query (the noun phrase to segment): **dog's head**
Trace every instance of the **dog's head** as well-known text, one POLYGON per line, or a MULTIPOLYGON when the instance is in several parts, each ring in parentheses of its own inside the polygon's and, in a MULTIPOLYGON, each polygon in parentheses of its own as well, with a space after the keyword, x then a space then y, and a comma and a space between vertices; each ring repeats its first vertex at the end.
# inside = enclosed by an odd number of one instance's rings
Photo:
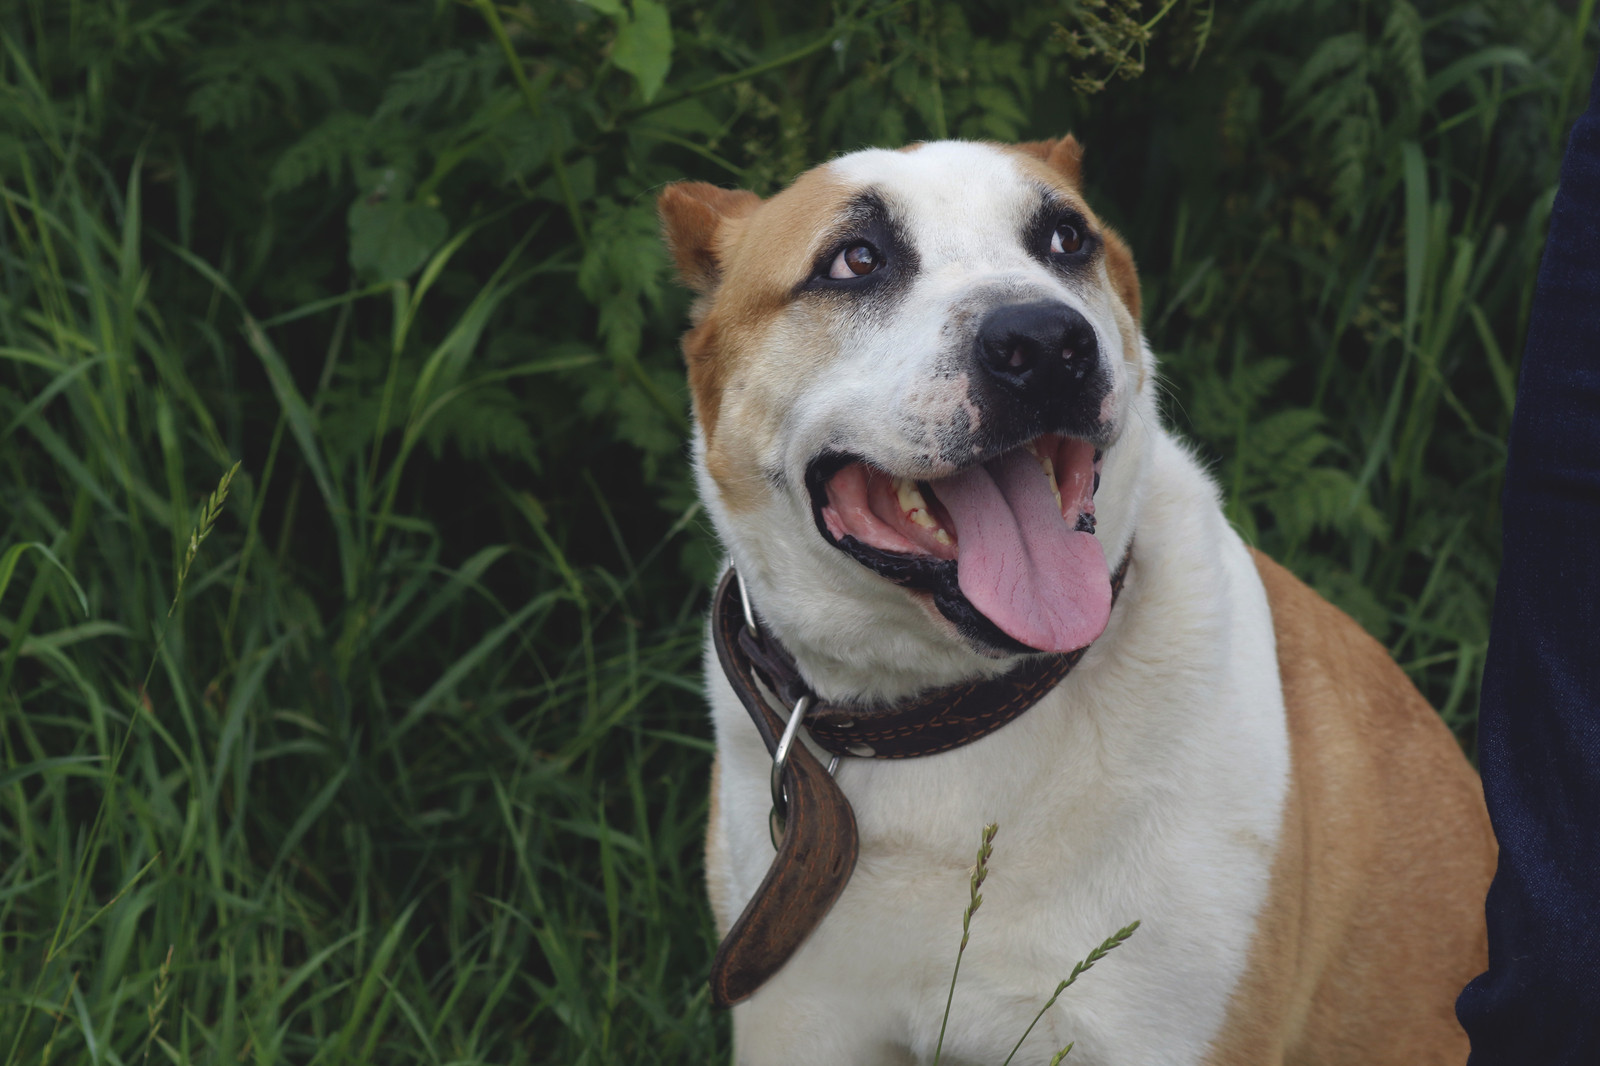
POLYGON ((697 423, 696 456, 702 495, 762 614, 823 685, 868 695, 995 670, 1011 655, 1082 648, 1103 631, 1110 612, 1110 576, 1132 534, 1152 369, 1139 330, 1139 287, 1130 251, 1081 198, 1078 143, 1070 137, 1012 147, 954 141, 858 152, 814 168, 770 200, 694 182, 668 186, 658 201, 665 234, 683 280, 701 294, 684 346, 697 423))

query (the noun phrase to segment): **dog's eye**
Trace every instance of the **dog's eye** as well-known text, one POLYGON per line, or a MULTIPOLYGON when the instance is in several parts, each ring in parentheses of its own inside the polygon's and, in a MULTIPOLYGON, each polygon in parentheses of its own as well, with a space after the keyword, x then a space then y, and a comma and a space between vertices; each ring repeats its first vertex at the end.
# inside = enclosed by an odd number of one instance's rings
POLYGON ((1081 233, 1070 221, 1063 220, 1055 229, 1052 235, 1050 250, 1051 254, 1068 254, 1077 252, 1082 248, 1083 240, 1081 233))
POLYGON ((862 243, 849 246, 840 251, 830 266, 829 277, 835 279, 847 279, 868 274, 882 266, 882 256, 869 244, 862 243))

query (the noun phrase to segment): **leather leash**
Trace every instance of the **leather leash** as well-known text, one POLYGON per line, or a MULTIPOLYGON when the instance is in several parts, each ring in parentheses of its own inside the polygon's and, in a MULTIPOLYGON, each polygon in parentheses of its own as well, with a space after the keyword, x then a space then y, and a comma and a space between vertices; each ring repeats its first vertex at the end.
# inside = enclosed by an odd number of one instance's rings
MULTIPOLYGON (((761 885, 717 949, 710 980, 714 1006, 727 1008, 747 998, 784 965, 826 915, 851 878, 860 846, 853 811, 833 777, 795 735, 803 720, 816 744, 833 756, 889 759, 912 758, 943 752, 981 739, 1023 714, 1050 692, 1086 654, 1088 646, 1065 654, 1032 656, 1004 675, 939 688, 886 707, 825 703, 807 687, 790 653, 760 625, 731 567, 715 591, 711 621, 714 647, 723 670, 773 757, 773 833, 777 854, 761 885), (760 684, 792 710, 787 721, 773 709, 760 684)), ((1132 545, 1110 579, 1113 608, 1126 580, 1132 545)))

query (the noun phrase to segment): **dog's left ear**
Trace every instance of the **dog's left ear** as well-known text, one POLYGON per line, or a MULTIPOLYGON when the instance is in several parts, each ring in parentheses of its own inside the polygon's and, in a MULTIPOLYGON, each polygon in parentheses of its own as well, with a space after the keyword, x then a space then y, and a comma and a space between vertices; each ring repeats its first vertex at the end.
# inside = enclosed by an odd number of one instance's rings
POLYGON ((657 206, 665 240, 675 260, 679 275, 686 285, 704 295, 715 290, 721 278, 721 240, 728 222, 745 218, 762 204, 761 197, 744 190, 730 190, 702 182, 679 182, 667 186, 658 197, 657 206))
POLYGON ((1018 143, 1014 148, 1036 158, 1062 173, 1074 189, 1082 190, 1082 166, 1083 148, 1070 133, 1059 138, 1041 141, 1018 143))

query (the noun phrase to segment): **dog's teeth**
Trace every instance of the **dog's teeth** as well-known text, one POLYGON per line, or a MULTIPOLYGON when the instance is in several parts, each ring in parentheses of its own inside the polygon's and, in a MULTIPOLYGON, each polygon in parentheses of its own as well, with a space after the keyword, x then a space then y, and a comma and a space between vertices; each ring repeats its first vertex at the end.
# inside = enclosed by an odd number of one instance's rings
POLYGON ((1034 441, 1030 440, 1023 445, 1024 449, 1037 460, 1044 475, 1048 480, 1059 510, 1064 506, 1057 479, 1055 473, 1052 459, 1039 451, 1034 441))
POLYGON ((942 544, 950 543, 949 538, 929 512, 925 500, 915 482, 908 478, 896 477, 893 482, 901 509, 913 523, 923 528, 935 531, 935 538, 942 544))
POLYGON ((1043 472, 1049 483, 1059 511, 1063 506, 1063 500, 1055 473, 1052 460, 1044 456, 1039 456, 1039 462, 1043 472))
POLYGON ((894 480, 894 485, 902 511, 912 515, 926 515, 926 502, 913 480, 897 476, 894 480))

